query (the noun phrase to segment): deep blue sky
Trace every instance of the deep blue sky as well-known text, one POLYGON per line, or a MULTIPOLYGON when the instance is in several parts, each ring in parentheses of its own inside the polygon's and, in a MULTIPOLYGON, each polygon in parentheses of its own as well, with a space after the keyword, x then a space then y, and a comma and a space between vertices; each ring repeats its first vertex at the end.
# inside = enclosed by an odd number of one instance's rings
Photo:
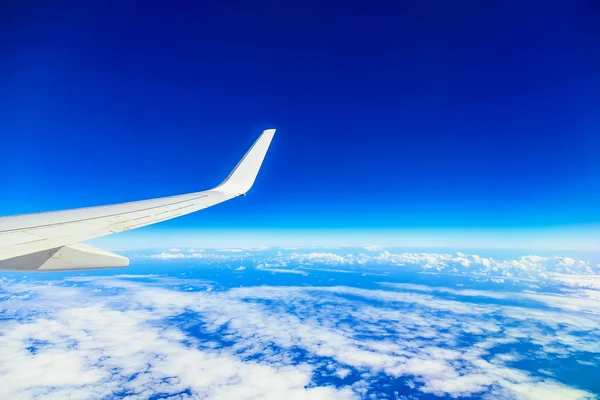
POLYGON ((4 2, 0 14, 0 138, 0 214, 5 215, 128 201, 205 189, 220 182, 263 129, 274 127, 279 130, 258 181, 249 196, 182 219, 167 222, 165 227, 297 228, 532 227, 600 223, 600 7, 592 1, 486 2, 409 1, 392 4, 372 2, 197 2, 181 2, 176 6, 162 2, 83 2, 57 3, 4 2))

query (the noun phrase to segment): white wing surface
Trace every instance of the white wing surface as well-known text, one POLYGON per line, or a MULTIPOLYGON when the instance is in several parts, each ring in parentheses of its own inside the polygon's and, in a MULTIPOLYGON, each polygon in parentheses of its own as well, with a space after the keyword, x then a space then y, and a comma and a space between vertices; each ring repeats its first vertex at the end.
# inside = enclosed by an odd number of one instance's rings
POLYGON ((218 186, 210 190, 168 197, 103 206, 42 213, 0 217, 0 270, 37 271, 50 271, 126 267, 130 261, 126 258, 79 242, 136 228, 167 220, 204 209, 239 196, 243 196, 252 187, 275 132, 275 129, 265 130, 225 180, 218 186))

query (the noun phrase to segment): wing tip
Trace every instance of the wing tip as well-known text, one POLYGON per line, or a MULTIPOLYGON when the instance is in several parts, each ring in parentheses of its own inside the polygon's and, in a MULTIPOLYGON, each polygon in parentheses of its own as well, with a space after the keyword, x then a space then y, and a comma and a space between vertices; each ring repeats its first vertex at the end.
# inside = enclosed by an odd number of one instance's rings
POLYGON ((239 195, 245 194, 253 185, 270 145, 276 130, 272 128, 264 130, 258 138, 242 158, 230 174, 220 185, 215 188, 225 192, 230 192, 239 195))

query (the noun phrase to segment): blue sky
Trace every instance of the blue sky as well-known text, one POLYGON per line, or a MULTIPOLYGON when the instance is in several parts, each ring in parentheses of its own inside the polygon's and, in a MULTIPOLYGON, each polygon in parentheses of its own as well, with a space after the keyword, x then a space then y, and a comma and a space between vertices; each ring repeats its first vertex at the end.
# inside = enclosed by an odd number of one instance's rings
POLYGON ((127 237, 198 234, 213 230, 229 232, 359 232, 424 231, 424 245, 430 232, 487 232, 491 236, 527 236, 529 232, 556 232, 553 243, 564 242, 565 231, 574 232, 569 240, 579 242, 600 223, 600 116, 600 29, 597 24, 598 8, 589 2, 531 1, 520 4, 468 2, 452 3, 431 1, 396 4, 354 2, 221 4, 217 2, 175 7, 156 2, 115 2, 8 5, 2 13, 0 124, 2 155, 0 162, 0 214, 5 215, 112 203, 202 190, 220 182, 263 128, 279 129, 255 187, 248 197, 132 234, 127 237))

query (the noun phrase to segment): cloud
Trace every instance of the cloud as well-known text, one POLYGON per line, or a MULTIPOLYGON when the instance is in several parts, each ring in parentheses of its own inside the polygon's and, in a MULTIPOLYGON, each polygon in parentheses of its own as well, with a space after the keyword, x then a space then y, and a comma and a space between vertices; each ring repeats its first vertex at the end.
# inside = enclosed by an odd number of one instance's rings
MULTIPOLYGON (((117 396, 148 397, 153 394, 175 395, 187 390, 197 397, 237 399, 258 398, 270 399, 291 398, 306 399, 355 398, 351 389, 338 389, 331 387, 309 387, 313 368, 306 364, 275 366, 249 361, 243 361, 230 352, 196 348, 185 343, 187 338, 182 331, 167 324, 156 324, 162 318, 171 316, 183 310, 169 307, 166 302, 176 300, 163 298, 154 303, 157 308, 149 308, 139 305, 127 307, 124 301, 115 309, 108 304, 116 298, 86 297, 86 289, 61 288, 10 286, 17 291, 30 290, 39 294, 39 300, 57 301, 56 294, 64 290, 60 297, 63 303, 37 306, 33 303, 20 304, 20 310, 44 316, 13 321, 2 325, 0 341, 0 397, 13 399, 26 398, 103 398, 117 396)), ((136 290, 144 287, 126 281, 106 280, 101 286, 112 282, 134 295, 133 301, 144 301, 144 288, 139 299, 135 298, 136 290)), ((158 295, 178 297, 179 293, 166 291, 158 295)))
POLYGON ((600 290, 600 275, 583 275, 567 274, 563 274, 553 273, 555 274, 550 274, 550 278, 555 281, 562 283, 570 287, 575 288, 584 288, 596 290, 600 290))
POLYGON ((149 258, 158 259, 181 259, 190 258, 190 257, 182 253, 166 253, 165 252, 158 254, 150 255, 149 258))
POLYGON ((193 253, 171 252, 163 252, 158 254, 144 255, 139 258, 143 258, 161 260, 189 259, 199 259, 211 261, 215 260, 220 261, 234 260, 241 259, 240 257, 232 257, 225 254, 220 254, 217 252, 206 252, 201 250, 193 253))
POLYGON ((360 273, 359 271, 351 270, 345 270, 332 268, 328 268, 308 267, 303 267, 301 268, 305 270, 316 271, 324 272, 339 273, 360 273))
MULTIPOLYGON (((599 317, 595 314, 565 306, 559 312, 548 307, 549 299, 533 303, 526 297, 507 304, 475 302, 482 292, 423 286, 396 286, 394 291, 345 287, 282 287, 266 286, 189 292, 176 289, 193 283, 171 277, 145 277, 144 281, 130 276, 44 282, 0 281, 5 321, 0 328, 0 398, 102 398, 114 396, 149 397, 157 392, 169 397, 184 394, 190 398, 352 398, 367 397, 374 379, 404 379, 418 392, 451 396, 486 396, 521 399, 548 398, 575 399, 594 396, 584 390, 570 387, 550 376, 516 368, 517 357, 511 351, 513 344, 521 356, 537 360, 539 350, 567 358, 600 354, 599 317), (319 385, 325 375, 344 379, 344 383, 319 385), (448 298, 460 294, 464 300, 448 298)), ((558 297, 599 301, 585 293, 575 292, 558 297)), ((504 300, 504 292, 494 292, 494 299, 504 300)), ((543 367, 551 373, 556 366, 548 365, 543 367)))
POLYGON ((316 262, 331 265, 353 265, 380 264, 400 266, 417 266, 427 270, 454 273, 458 272, 483 275, 492 275, 504 277, 546 277, 546 273, 595 274, 600 273, 597 269, 594 269, 588 261, 574 259, 567 257, 554 256, 550 257, 532 256, 525 256, 512 260, 497 260, 490 257, 482 257, 478 255, 431 253, 393 253, 389 251, 384 251, 377 254, 349 253, 342 255, 335 253, 304 253, 294 252, 288 258, 297 262, 309 264, 316 262))
POLYGON ((256 269, 260 271, 274 273, 283 273, 299 275, 307 276, 308 274, 309 273, 303 271, 292 269, 270 268, 272 267, 257 267, 256 269))
POLYGON ((292 249, 288 250, 281 248, 276 251, 254 252, 238 249, 203 251, 193 253, 167 252, 145 256, 150 259, 197 259, 231 261, 246 261, 278 267, 292 265, 303 267, 334 268, 341 266, 363 271, 368 266, 393 266, 420 270, 426 272, 488 277, 496 283, 502 283, 507 279, 528 279, 550 281, 572 287, 586 287, 592 289, 600 289, 600 267, 594 266, 588 261, 565 256, 541 256, 533 255, 523 256, 516 259, 496 259, 475 254, 469 255, 462 253, 422 253, 382 251, 376 246, 366 246, 366 253, 359 249, 347 249, 332 251, 321 251, 292 249))
POLYGON ((366 245, 368 246, 364 246, 364 249, 368 251, 378 251, 383 250, 384 246, 376 245, 366 245))

